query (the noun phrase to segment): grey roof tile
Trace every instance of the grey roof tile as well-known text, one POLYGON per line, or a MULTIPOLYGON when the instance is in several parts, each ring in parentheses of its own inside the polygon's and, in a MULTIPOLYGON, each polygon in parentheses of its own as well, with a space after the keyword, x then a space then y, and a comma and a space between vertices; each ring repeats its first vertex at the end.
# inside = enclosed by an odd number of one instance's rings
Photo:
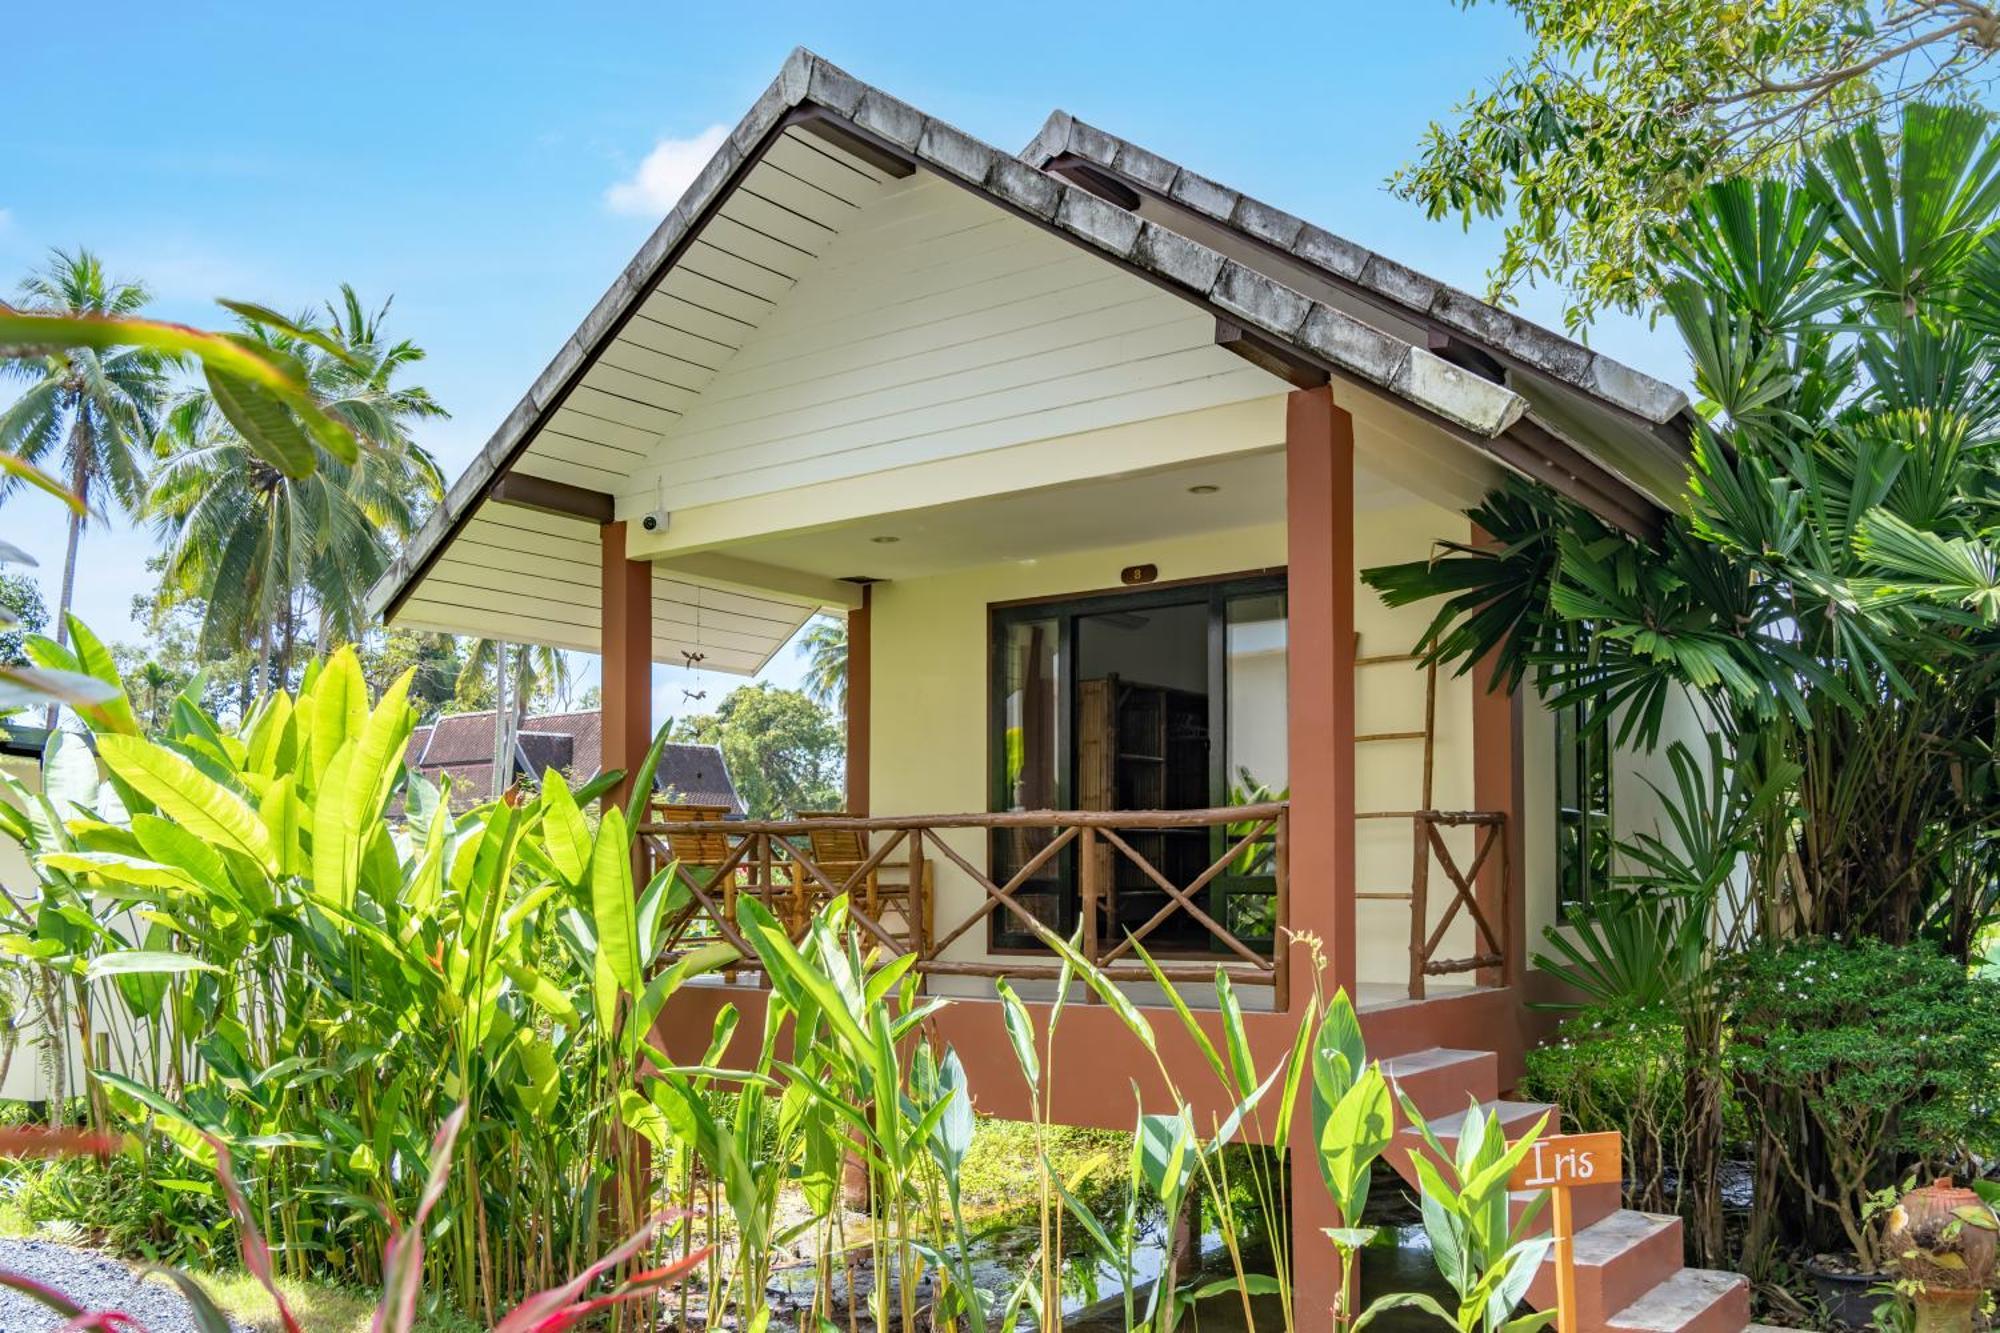
POLYGON ((1133 261, 1143 268, 1203 293, 1211 291, 1223 266, 1223 256, 1155 223, 1146 222, 1141 228, 1132 256, 1133 261))
POLYGON ((1304 224, 1296 217, 1246 196, 1239 196, 1231 222, 1252 236, 1282 249, 1289 250, 1304 224))
POLYGON ((906 149, 915 149, 927 117, 910 105, 870 87, 863 95, 859 106, 852 117, 856 125, 906 149))
POLYGON ((1430 310, 1440 321, 1480 341, 1505 348, 1514 358, 1574 384, 1583 385, 1594 354, 1583 346, 1455 288, 1441 285, 1430 310))
POLYGON ((1365 286, 1417 311, 1428 313, 1441 288, 1439 283, 1423 274, 1378 254, 1372 254, 1363 268, 1358 280, 1365 286))
POLYGON ((850 117, 856 112, 866 89, 865 84, 821 58, 813 56, 810 62, 810 72, 806 90, 806 98, 818 105, 850 117))
POLYGON ((1383 386, 1391 383, 1412 350, 1409 344, 1346 314, 1323 305, 1315 304, 1300 332, 1301 341, 1313 352, 1365 379, 1383 386))
POLYGON ((1048 174, 1003 154, 996 154, 988 180, 988 187, 1006 201, 1042 219, 1053 218, 1062 192, 1062 186, 1048 174))
POLYGON ((1054 220, 1057 225, 1122 258, 1131 255, 1140 226, 1139 217, 1075 186, 1065 185, 1061 187, 1061 199, 1054 220))
POLYGON ((1497 435, 1521 415, 1526 401, 1510 390, 1463 369, 1421 348, 1413 347, 1389 387, 1436 414, 1489 437, 1497 435))
POLYGON ((1239 196, 1236 192, 1202 176, 1182 168, 1175 177, 1168 195, 1175 201, 1218 221, 1227 222, 1231 217, 1239 196))
POLYGON ((1113 165, 1115 170, 1142 185, 1163 194, 1170 190, 1179 168, 1165 158, 1132 144, 1120 142, 1113 165))
POLYGON ((1113 137, 1081 122, 1072 121, 1068 141, 1068 151, 1104 166, 1112 166, 1116 158, 1118 143, 1113 137))
POLYGON ((1282 285, 1265 275, 1232 260, 1224 263, 1210 295, 1215 304, 1260 329, 1288 338, 1297 332, 1305 321, 1313 303, 1302 295, 1282 285))
POLYGON ((1003 154, 966 133, 935 119, 928 119, 916 145, 917 155, 943 170, 975 184, 984 184, 992 169, 994 161, 1003 154))
POLYGON ((1673 386, 1602 355, 1592 357, 1587 383, 1589 388, 1605 399, 1657 424, 1668 423, 1687 405, 1685 395, 1673 386))
POLYGON ((1349 280, 1357 279, 1371 254, 1366 249, 1311 224, 1304 224, 1292 243, 1291 252, 1303 261, 1325 269, 1349 280))

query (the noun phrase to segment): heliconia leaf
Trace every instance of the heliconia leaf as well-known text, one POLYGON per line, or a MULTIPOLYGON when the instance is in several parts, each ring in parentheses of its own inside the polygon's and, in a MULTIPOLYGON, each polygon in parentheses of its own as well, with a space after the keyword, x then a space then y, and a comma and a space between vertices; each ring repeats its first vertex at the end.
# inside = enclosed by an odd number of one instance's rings
POLYGON ((543 829, 547 854, 563 878, 571 885, 582 885, 593 854, 590 831, 567 783, 560 774, 550 770, 543 777, 543 829))
POLYGON ((190 1309, 197 1333, 236 1333, 236 1327, 214 1302, 205 1289, 190 1275, 168 1266, 152 1265, 142 1269, 142 1273, 159 1275, 173 1283, 180 1290, 190 1309))
POLYGON ((68 705, 81 713, 116 697, 116 691, 91 677, 74 671, 0 664, 0 712, 29 708, 54 702, 68 705))
POLYGON ((1024 1079, 1032 1092, 1039 1096, 1041 1073, 1033 1021, 1025 1005, 1005 976, 995 979, 995 989, 1001 1001, 1005 1029, 1024 1079))
POLYGON ((352 741, 342 744, 319 775, 312 807, 312 889, 316 898, 350 912, 355 904, 360 872, 360 849, 348 835, 344 819, 345 793, 356 747, 352 741))
POLYGON ((603 814, 594 847, 591 868, 590 900, 600 959, 617 985, 630 994, 642 987, 642 969, 636 925, 636 910, 631 863, 631 851, 623 813, 614 807, 603 814))
POLYGON ((355 737, 356 748, 347 777, 343 815, 346 834, 357 843, 381 821, 383 811, 402 770, 402 759, 415 723, 415 713, 406 700, 416 668, 409 668, 385 690, 355 737))
POLYGON ((350 644, 326 660, 311 690, 310 754, 312 775, 316 784, 337 752, 363 727, 368 714, 366 685, 357 656, 350 644))
POLYGON ((164 816, 176 820, 195 835, 240 852, 271 874, 279 871, 276 848, 264 823, 237 794, 221 786, 179 755, 150 741, 121 735, 103 735, 98 740, 99 755, 115 775, 155 805, 164 816))
POLYGON ((318 464, 311 440, 282 400, 259 385, 220 368, 205 367, 205 379, 213 401, 251 450, 294 481, 311 476, 318 464))
POLYGON ((86 969, 86 978, 92 980, 128 974, 181 974, 191 972, 219 973, 222 969, 211 963, 193 956, 164 951, 127 949, 98 954, 90 960, 86 969))

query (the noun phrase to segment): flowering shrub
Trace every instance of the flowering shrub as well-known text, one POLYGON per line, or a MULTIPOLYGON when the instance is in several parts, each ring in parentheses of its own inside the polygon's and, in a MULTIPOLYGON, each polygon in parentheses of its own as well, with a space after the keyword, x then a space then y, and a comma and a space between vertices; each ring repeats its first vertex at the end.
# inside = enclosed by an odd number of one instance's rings
POLYGON ((1567 1126, 1577 1132, 1619 1131, 1625 1140, 1625 1196, 1632 1207, 1654 1212, 1670 1211, 1669 1184, 1685 1167, 1685 1030, 1678 1016, 1664 1009, 1608 1005, 1591 1007, 1564 1023, 1555 1041, 1527 1053, 1523 1093, 1562 1107, 1567 1126))
POLYGON ((1926 941, 1899 946, 1873 941, 1806 940, 1743 955, 1732 963, 1734 1031, 1728 1058, 1740 1099, 1771 1156, 1866 1265, 1879 1262, 1878 1238, 1865 1220, 1868 1194, 1894 1184, 1914 1167, 1943 1168, 2000 1146, 2000 983, 1973 976, 1926 941), (1796 1129, 1803 1121, 1821 1132, 1802 1138, 1796 1129), (1819 1144, 1811 1160, 1797 1145, 1819 1144))

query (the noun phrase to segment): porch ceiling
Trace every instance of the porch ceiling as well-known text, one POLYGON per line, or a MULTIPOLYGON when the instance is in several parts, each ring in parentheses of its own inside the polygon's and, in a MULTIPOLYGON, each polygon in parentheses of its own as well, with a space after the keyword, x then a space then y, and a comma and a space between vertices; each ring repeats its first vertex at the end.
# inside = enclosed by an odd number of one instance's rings
MULTIPOLYGON (((877 580, 911 579, 986 565, 1026 562, 1070 552, 1121 547, 1141 548, 1150 541, 1285 522, 1285 453, 1278 447, 1201 459, 1172 466, 911 509, 731 543, 714 551, 759 571, 787 571, 806 576, 877 580)), ((1468 455, 1451 442, 1392 433, 1392 427, 1413 425, 1362 407, 1356 413, 1355 506, 1359 510, 1393 509, 1421 499, 1451 510, 1468 506, 1497 480, 1497 469, 1464 466, 1468 455)), ((695 566, 711 552, 688 558, 695 566)), ((660 568, 676 569, 669 558, 660 568)))

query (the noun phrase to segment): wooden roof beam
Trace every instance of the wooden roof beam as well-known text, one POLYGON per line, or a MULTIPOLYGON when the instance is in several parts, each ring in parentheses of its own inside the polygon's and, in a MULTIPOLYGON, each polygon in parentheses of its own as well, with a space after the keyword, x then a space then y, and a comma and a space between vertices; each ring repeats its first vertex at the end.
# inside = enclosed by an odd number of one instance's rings
POLYGON ((508 472, 497 480, 488 497, 495 502, 555 515, 580 519, 600 525, 611 523, 614 515, 614 497, 608 493, 591 490, 571 484, 517 472, 508 472))

